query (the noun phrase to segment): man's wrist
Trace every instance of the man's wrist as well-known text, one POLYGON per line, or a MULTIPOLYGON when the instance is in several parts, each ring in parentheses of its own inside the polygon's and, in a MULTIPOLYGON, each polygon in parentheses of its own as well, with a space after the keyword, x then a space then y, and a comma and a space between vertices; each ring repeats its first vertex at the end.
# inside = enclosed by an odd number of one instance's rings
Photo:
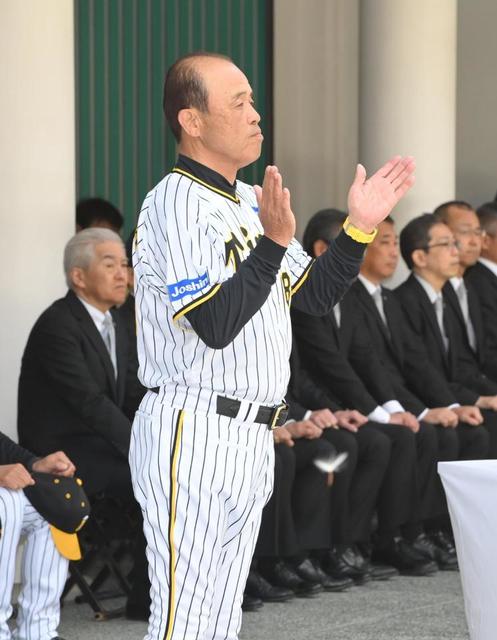
POLYGON ((352 238, 356 241, 361 243, 368 244, 373 241, 377 234, 377 229, 365 228, 360 222, 352 221, 348 215, 343 224, 343 228, 346 234, 352 238))

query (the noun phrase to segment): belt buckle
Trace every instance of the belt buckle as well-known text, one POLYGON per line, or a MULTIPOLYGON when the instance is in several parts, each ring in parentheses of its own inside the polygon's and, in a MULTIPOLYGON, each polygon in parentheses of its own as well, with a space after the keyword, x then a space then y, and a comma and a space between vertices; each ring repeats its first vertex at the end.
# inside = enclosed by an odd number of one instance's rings
POLYGON ((289 406, 285 403, 275 406, 268 425, 268 429, 273 430, 282 426, 286 420, 288 413, 289 406))

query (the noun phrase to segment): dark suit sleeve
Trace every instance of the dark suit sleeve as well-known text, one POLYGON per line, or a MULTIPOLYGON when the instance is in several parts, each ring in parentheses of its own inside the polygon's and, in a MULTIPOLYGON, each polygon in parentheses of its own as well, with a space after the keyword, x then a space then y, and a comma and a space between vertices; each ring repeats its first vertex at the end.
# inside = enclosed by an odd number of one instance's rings
POLYGON ((336 398, 340 398, 340 403, 352 409, 356 409, 367 415, 375 409, 378 404, 365 387, 346 358, 332 342, 323 319, 293 309, 292 314, 292 324, 297 340, 302 361, 314 380, 320 384, 336 398))
POLYGON ((17 463, 23 464, 28 470, 31 470, 33 463, 38 459, 32 453, 17 444, 6 435, 0 432, 0 465, 16 464, 17 463))
POLYGON ((129 448, 131 429, 131 422, 115 403, 98 388, 86 363, 80 340, 73 322, 66 318, 57 318, 55 321, 45 314, 37 324, 32 340, 41 372, 50 381, 55 393, 59 395, 61 402, 66 403, 74 413, 78 414, 85 425, 113 445, 123 456, 127 457, 129 448))

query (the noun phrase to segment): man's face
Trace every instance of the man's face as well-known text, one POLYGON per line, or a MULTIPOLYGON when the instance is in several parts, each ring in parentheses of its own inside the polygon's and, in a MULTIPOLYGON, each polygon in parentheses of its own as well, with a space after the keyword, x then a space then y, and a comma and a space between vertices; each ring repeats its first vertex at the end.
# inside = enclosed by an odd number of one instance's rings
POLYGON ((447 224, 459 245, 459 257, 461 266, 466 268, 475 264, 479 258, 482 246, 482 231, 478 217, 475 211, 453 206, 448 210, 448 220, 447 224))
POLYGON ((423 250, 423 262, 422 266, 425 270, 433 275, 439 280, 445 281, 452 277, 457 276, 459 269, 459 254, 455 239, 447 225, 441 223, 435 225, 431 228, 429 241, 425 252, 423 250))
POLYGON ((392 276, 397 266, 399 257, 398 238, 393 224, 384 221, 378 227, 378 232, 373 242, 368 246, 361 270, 366 277, 371 277, 376 281, 380 282, 392 276))
POLYGON ((120 243, 110 241, 99 244, 95 247, 95 255, 87 269, 74 268, 73 281, 84 298, 89 303, 103 311, 108 310, 113 306, 122 304, 126 300, 127 291, 127 261, 124 246, 120 243))
POLYGON ((202 123, 200 137, 204 147, 223 161, 233 165, 238 169, 252 163, 260 156, 263 137, 259 125, 260 117, 254 107, 252 90, 245 75, 233 63, 221 59, 209 58, 199 63, 199 68, 208 96, 208 113, 198 112, 202 123))
POLYGON ((497 223, 494 223, 494 225, 488 229, 482 239, 482 257, 497 263, 497 223))

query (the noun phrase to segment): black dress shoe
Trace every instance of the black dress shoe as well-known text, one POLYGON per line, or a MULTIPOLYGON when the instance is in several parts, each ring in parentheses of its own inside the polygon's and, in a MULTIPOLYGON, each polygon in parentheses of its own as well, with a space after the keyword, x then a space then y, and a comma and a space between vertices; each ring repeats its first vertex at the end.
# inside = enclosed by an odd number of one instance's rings
POLYGON ((330 592, 340 592, 354 586, 354 581, 350 578, 346 577, 340 578, 334 578, 330 575, 326 573, 317 559, 313 559, 312 562, 314 566, 316 574, 319 577, 320 583, 325 591, 330 592))
POLYGON ((284 602, 289 600, 294 597, 294 593, 291 589, 270 584, 260 573, 252 569, 249 573, 245 589, 245 594, 247 594, 253 598, 259 599, 264 602, 284 602))
POLYGON ((431 540, 436 546, 444 551, 450 555, 450 556, 457 557, 456 549, 451 538, 449 534, 442 530, 433 531, 428 534, 431 540))
POLYGON ((125 615, 126 619, 136 621, 141 621, 148 622, 150 615, 150 608, 142 605, 138 605, 131 603, 127 603, 125 609, 125 615))
POLYGON ((426 558, 437 563, 439 569, 449 571, 453 571, 458 569, 458 564, 456 555, 448 552, 434 544, 434 542, 426 534, 422 533, 415 538, 416 539, 410 543, 412 547, 426 558))
POLYGON ((343 548, 334 545, 329 551, 323 563, 323 569, 335 579, 349 578, 353 580, 355 584, 363 584, 371 579, 369 562, 356 550, 350 546, 343 548))
POLYGON ((278 560, 272 564, 267 565, 263 568, 259 567, 265 578, 273 584, 280 587, 284 587, 291 590, 296 595, 300 597, 313 597, 322 591, 323 587, 318 583, 312 583, 303 579, 287 564, 283 560, 278 560))
POLYGON ((242 607, 243 612, 251 612, 256 611, 263 607, 263 601, 259 598, 254 597, 250 595, 245 592, 243 596, 242 607))
POLYGON ((428 576, 437 572, 438 568, 436 563, 421 554, 402 538, 396 538, 387 544, 375 550, 372 557, 373 561, 379 561, 393 566, 399 571, 401 575, 418 576, 428 576))
POLYGON ((307 558, 297 565, 292 565, 291 567, 296 574, 303 580, 310 583, 316 584, 320 584, 320 578, 318 574, 314 565, 309 558, 307 558))
POLYGON ((391 578, 396 577, 400 575, 398 569, 392 566, 381 563, 375 563, 370 566, 370 572, 372 580, 383 581, 388 580, 391 578))

